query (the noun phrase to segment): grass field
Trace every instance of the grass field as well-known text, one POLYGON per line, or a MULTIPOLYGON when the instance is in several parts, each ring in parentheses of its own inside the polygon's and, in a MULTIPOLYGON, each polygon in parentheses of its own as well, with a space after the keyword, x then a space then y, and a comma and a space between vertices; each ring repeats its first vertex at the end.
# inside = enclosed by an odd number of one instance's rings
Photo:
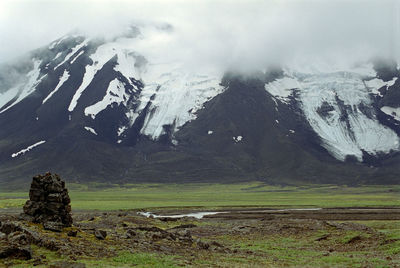
MULTIPOLYGON (((82 218, 76 224, 100 226, 111 234, 103 242, 94 238, 93 234, 81 230, 77 238, 70 238, 74 246, 89 241, 91 245, 97 245, 114 254, 74 256, 73 260, 83 263, 88 267, 327 267, 398 267, 400 263, 400 224, 393 220, 374 220, 353 222, 374 228, 373 232, 331 227, 327 228, 317 227, 325 221, 304 221, 300 222, 288 220, 264 222, 259 220, 238 221, 234 219, 229 221, 214 219, 182 219, 177 222, 165 222, 157 219, 141 218, 134 212, 125 217, 117 210, 126 209, 144 209, 150 211, 212 209, 235 207, 390 207, 400 207, 400 185, 370 186, 355 187, 326 185, 288 186, 273 186, 258 182, 233 184, 132 184, 123 186, 95 184, 67 184, 72 202, 72 209, 82 218), (133 228, 139 225, 154 226, 166 230, 174 226, 192 223, 200 230, 193 238, 208 242, 217 241, 231 250, 229 251, 198 250, 195 242, 185 248, 172 246, 176 241, 163 240, 153 241, 152 234, 138 233, 132 241, 136 239, 139 243, 131 244, 131 240, 118 240, 118 234, 124 234, 126 226, 133 228), (149 249, 149 245, 167 248, 172 253, 149 249), (106 210, 113 211, 100 213, 93 210, 106 210), (328 237, 318 242, 317 238, 324 236, 328 237), (252 225, 251 233, 245 229, 252 225), (356 242, 350 242, 356 238, 356 242)), ((0 208, 21 208, 28 198, 28 192, 5 192, 0 190, 0 208)), ((34 257, 46 255, 43 266, 72 260, 67 254, 32 245, 34 257)), ((29 261, 19 260, 6 260, 15 267, 34 267, 34 259, 29 261)), ((59 234, 45 233, 64 242, 66 235, 65 231, 59 234)), ((38 232, 43 232, 42 228, 30 224, 38 232)), ((14 209, 11 213, 20 213, 14 209)))
MULTIPOLYGON (((391 186, 386 185, 382 186, 378 185, 354 187, 326 185, 292 186, 275 186, 267 185, 261 182, 252 182, 251 183, 223 184, 132 184, 107 188, 100 184, 91 185, 67 184, 72 202, 72 208, 82 210, 108 210, 154 208, 164 208, 171 207, 178 208, 199 207, 210 208, 243 206, 244 207, 256 206, 277 207, 343 207, 366 206, 370 207, 387 206, 400 206, 400 185, 391 186)), ((4 192, 0 192, 0 208, 12 208, 21 207, 28 198, 28 192, 4 192)))

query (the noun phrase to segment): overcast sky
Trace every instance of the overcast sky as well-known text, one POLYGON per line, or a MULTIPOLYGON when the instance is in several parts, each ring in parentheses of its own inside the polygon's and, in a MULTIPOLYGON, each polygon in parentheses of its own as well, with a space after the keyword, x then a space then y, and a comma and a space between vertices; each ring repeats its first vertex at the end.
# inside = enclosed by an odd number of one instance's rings
POLYGON ((91 35, 116 33, 132 21, 145 21, 168 22, 174 26, 176 33, 174 53, 185 51, 202 60, 218 63, 222 65, 240 62, 244 65, 260 64, 261 62, 281 63, 300 56, 307 58, 328 58, 336 60, 354 61, 374 56, 398 57, 400 9, 398 0, 361 0, 357 1, 321 0, 234 0, 227 1, 219 0, 202 1, 178 0, 153 1, 149 0, 109 0, 0 0, 0 63, 16 57, 30 50, 44 45, 74 29, 78 29, 91 35))

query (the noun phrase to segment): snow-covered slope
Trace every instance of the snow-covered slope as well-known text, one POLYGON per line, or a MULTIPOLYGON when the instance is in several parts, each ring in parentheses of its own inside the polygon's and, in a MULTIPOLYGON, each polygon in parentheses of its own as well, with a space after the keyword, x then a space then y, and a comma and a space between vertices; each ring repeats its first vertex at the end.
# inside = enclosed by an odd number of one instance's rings
POLYGON ((85 121, 95 120, 98 114, 112 108, 121 107, 125 110, 126 119, 118 123, 118 130, 113 131, 119 138, 115 142, 121 143, 125 137, 124 132, 134 125, 136 119, 142 114, 146 118, 140 132, 156 141, 164 132, 164 126, 173 125, 172 132, 176 131, 187 122, 196 118, 195 114, 203 105, 207 101, 223 91, 219 84, 221 80, 221 74, 211 73, 195 73, 185 69, 183 63, 176 59, 167 63, 161 54, 155 52, 157 47, 150 48, 152 40, 165 37, 168 32, 157 27, 150 31, 146 25, 144 32, 138 35, 117 37, 110 41, 88 38, 76 35, 66 36, 54 42, 46 49, 32 58, 33 68, 26 76, 26 81, 11 88, 1 95, 0 104, 0 113, 4 112, 32 94, 42 94, 35 91, 37 86, 48 75, 60 74, 56 76, 57 82, 53 89, 43 96, 42 105, 47 105, 48 100, 57 94, 62 94, 63 85, 69 80, 79 82, 79 86, 73 89, 72 98, 63 100, 69 102, 67 111, 70 121, 85 115, 85 121), (113 63, 114 76, 108 83, 107 90, 103 93, 93 85, 103 78, 107 63, 113 63), (82 78, 70 71, 78 66, 85 67, 82 78), (97 97, 97 101, 93 102, 84 98, 85 94, 97 97), (47 57, 48 53, 56 56, 47 57), (79 103, 81 109, 76 111, 79 103), (151 36, 147 39, 146 32, 151 36), (66 45, 71 48, 65 50, 66 45))
POLYGON ((196 112, 201 109, 204 103, 222 92, 223 88, 219 85, 221 78, 214 74, 197 74, 186 72, 179 63, 168 64, 166 63, 160 63, 156 64, 149 64, 146 70, 143 74, 143 80, 145 84, 141 94, 141 104, 138 110, 139 112, 144 109, 152 97, 150 110, 145 119, 144 126, 140 133, 150 136, 155 139, 162 134, 164 125, 173 125, 172 131, 174 132, 187 122, 196 118, 196 112))
MULTIPOLYGON (((364 152, 372 155, 385 154, 399 149, 399 138, 396 132, 378 121, 374 104, 374 96, 381 94, 377 89, 392 87, 398 77, 386 82, 378 78, 370 63, 360 68, 356 68, 344 71, 319 71, 314 67, 312 72, 305 70, 298 71, 294 69, 286 68, 283 77, 266 84, 264 88, 277 99, 287 103, 291 97, 298 102, 307 120, 315 132, 320 136, 323 146, 336 158, 343 161, 349 156, 355 156, 358 161, 362 162, 364 152)), ((386 107, 383 111, 390 112, 386 107)))

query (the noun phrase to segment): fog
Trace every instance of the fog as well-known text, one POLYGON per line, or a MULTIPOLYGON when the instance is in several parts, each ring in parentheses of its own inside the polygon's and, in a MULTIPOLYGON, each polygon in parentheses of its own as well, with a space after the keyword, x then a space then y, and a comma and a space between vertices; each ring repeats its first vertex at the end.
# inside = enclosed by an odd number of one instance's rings
POLYGON ((179 58, 194 66, 206 64, 229 69, 234 66, 246 69, 278 64, 286 64, 294 61, 306 63, 317 59, 338 64, 349 64, 378 56, 399 60, 400 30, 400 1, 392 0, 335 1, 329 0, 275 0, 249 0, 177 1, 152 1, 46 0, 0 0, 0 63, 8 61, 35 48, 43 46, 69 32, 76 29, 92 36, 112 36, 122 32, 128 24, 169 23, 174 29, 169 38, 165 40, 154 40, 154 47, 167 56, 179 58))

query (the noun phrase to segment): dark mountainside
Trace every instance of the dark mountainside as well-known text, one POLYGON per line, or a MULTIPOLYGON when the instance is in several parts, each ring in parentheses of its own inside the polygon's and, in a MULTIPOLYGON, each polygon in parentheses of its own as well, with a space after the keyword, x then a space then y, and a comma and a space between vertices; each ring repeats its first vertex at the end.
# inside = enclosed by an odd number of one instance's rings
MULTIPOLYGON (((34 174, 51 171, 77 182, 94 181, 116 183, 141 182, 229 182, 255 180, 281 184, 307 182, 348 184, 367 183, 380 184, 399 183, 400 157, 396 149, 386 153, 373 154, 363 150, 362 162, 349 154, 344 161, 336 159, 322 144, 322 139, 310 124, 310 120, 306 118, 296 91, 284 102, 266 90, 265 85, 283 77, 283 71, 256 72, 246 76, 235 73, 226 73, 221 81, 222 93, 208 96, 201 109, 186 112, 196 117, 177 126, 179 120, 164 124, 162 133, 155 137, 145 132, 157 114, 158 97, 163 96, 159 86, 145 102, 142 96, 146 90, 146 82, 137 77, 130 77, 121 69, 117 68, 122 56, 116 52, 98 68, 80 96, 74 109, 69 109, 71 101, 88 73, 88 66, 101 65, 91 57, 101 45, 106 44, 104 40, 90 40, 85 46, 83 37, 70 36, 55 42, 52 46, 33 51, 30 58, 40 59, 38 79, 30 88, 36 88, 19 101, 18 96, 24 92, 24 88, 0 108, 0 187, 12 187, 24 182, 34 174), (89 114, 86 108, 107 99, 115 98, 119 101, 111 101, 95 114, 89 114), (40 141, 46 141, 22 153, 16 153, 40 141), (114 90, 108 90, 114 80, 121 84, 114 90), (69 75, 62 84, 61 79, 65 73, 69 75), (58 91, 48 96, 58 86, 58 91)), ((349 126, 349 110, 377 119, 383 125, 400 135, 400 127, 395 115, 381 112, 383 106, 400 107, 400 80, 394 79, 393 85, 379 87, 380 94, 371 95, 373 101, 370 105, 360 104, 357 109, 346 104, 337 96, 337 107, 343 113, 340 121, 349 126)), ((4 66, 0 70, 0 95, 17 84, 19 78, 34 68, 30 60, 28 65, 21 62, 4 66)), ((400 76, 396 65, 378 61, 375 65, 377 77, 386 82, 400 76)), ((136 60, 133 68, 140 70, 149 65, 143 56, 133 53, 128 53, 129 58, 136 60)), ((326 101, 318 110, 321 118, 326 118, 335 108, 326 101)))

